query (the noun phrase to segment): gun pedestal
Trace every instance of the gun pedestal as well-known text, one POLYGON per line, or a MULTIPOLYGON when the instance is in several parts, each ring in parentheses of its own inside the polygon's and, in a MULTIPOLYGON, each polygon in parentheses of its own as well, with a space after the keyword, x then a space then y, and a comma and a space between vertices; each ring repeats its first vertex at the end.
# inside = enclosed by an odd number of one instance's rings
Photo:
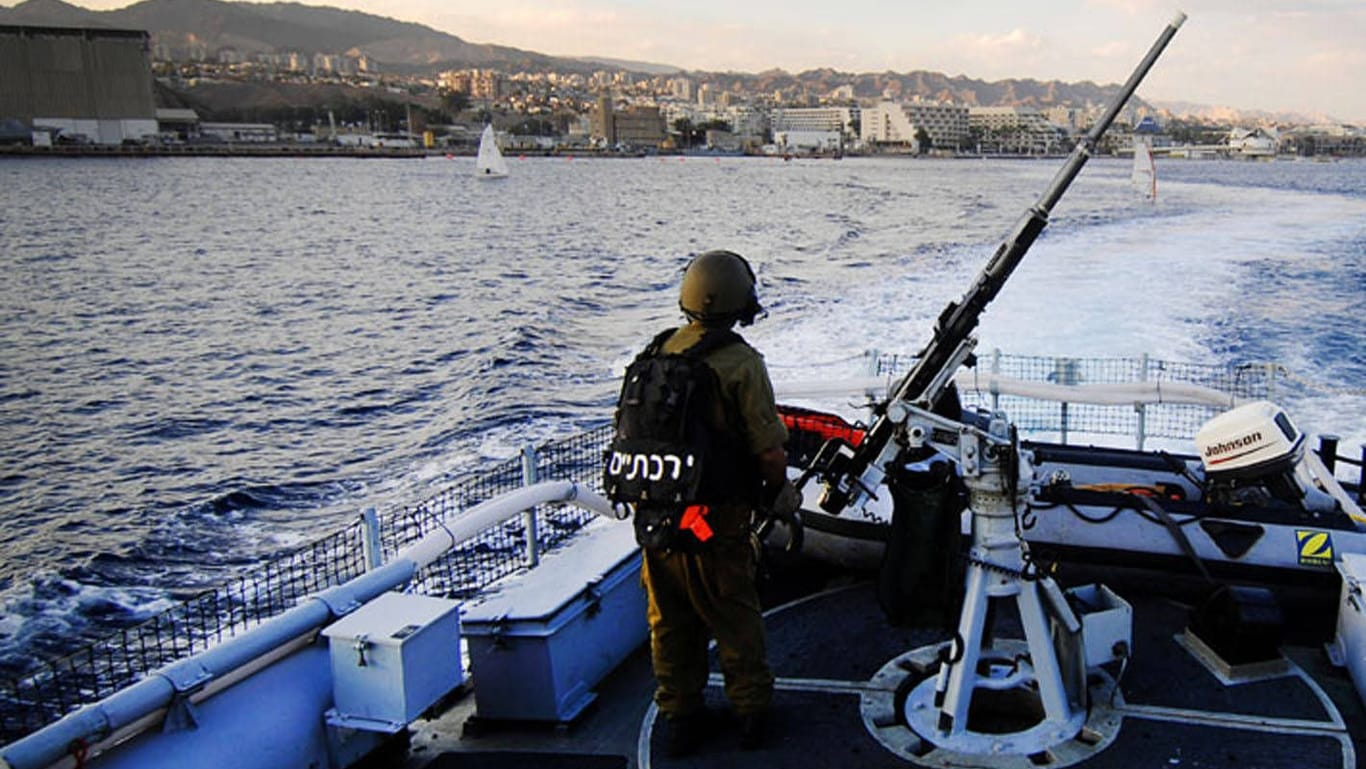
POLYGON ((903 716, 913 731, 936 747, 957 753, 1034 756, 1078 736, 1087 718, 1085 656, 1079 653, 1081 626, 1054 580, 1035 572, 1017 528, 1015 492, 1018 460, 1014 445, 996 430, 989 436, 967 431, 961 435, 960 458, 965 482, 969 490, 973 532, 967 572, 965 599, 956 636, 937 673, 914 688, 905 701, 903 716), (1023 641, 992 638, 991 602, 1014 600, 1025 637, 1023 641))
MULTIPOLYGON (((987 433, 941 422, 917 405, 933 407, 957 369, 967 363, 978 321, 1047 224, 1049 215, 1186 17, 1177 13, 1037 201, 1025 213, 959 301, 949 303, 936 322, 934 334, 909 372, 892 387, 878 417, 857 447, 831 440, 807 473, 820 476, 826 486, 820 506, 832 514, 863 503, 901 447, 941 443, 934 427, 958 432, 957 453, 970 496, 973 530, 965 598, 957 634, 936 674, 913 687, 892 724, 882 708, 885 697, 865 695, 865 724, 888 748, 934 766, 963 765, 960 756, 933 757, 937 752, 1019 758, 1019 762, 992 759, 991 767, 1065 766, 1108 745, 1119 720, 1102 718, 1108 699, 1099 688, 1088 695, 1086 650, 1081 623, 1054 581, 1034 570, 1017 527, 1015 495, 1019 474, 1017 449, 1003 420, 995 420, 987 433), (991 640, 990 602, 1012 600, 1017 608, 1025 638, 1021 643, 991 640), (991 700, 1001 719, 983 719, 984 702, 991 700), (903 734, 907 725, 916 736, 903 734)), ((918 649, 884 666, 875 679, 898 687, 902 668, 921 668, 918 649)), ((1114 649, 1128 648, 1128 639, 1116 639, 1114 649)))

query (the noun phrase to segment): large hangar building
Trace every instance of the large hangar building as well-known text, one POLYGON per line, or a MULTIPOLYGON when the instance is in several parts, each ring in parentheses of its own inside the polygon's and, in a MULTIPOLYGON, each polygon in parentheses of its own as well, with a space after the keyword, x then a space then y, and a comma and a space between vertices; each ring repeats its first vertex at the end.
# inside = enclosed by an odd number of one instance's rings
POLYGON ((30 129, 58 129, 64 137, 116 145, 127 139, 139 140, 158 131, 150 55, 150 35, 147 31, 97 28, 73 28, 0 25, 0 121, 18 121, 30 129))

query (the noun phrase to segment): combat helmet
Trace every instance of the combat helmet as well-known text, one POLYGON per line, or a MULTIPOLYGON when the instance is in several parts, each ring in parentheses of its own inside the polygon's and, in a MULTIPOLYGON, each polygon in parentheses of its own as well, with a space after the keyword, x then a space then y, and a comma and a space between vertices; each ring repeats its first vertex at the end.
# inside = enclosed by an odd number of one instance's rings
POLYGON ((679 305, 684 314, 692 320, 709 326, 728 326, 736 321, 742 326, 751 325, 762 309, 757 299, 755 276, 748 262, 738 254, 724 250, 712 250, 697 256, 687 267, 681 283, 679 305))

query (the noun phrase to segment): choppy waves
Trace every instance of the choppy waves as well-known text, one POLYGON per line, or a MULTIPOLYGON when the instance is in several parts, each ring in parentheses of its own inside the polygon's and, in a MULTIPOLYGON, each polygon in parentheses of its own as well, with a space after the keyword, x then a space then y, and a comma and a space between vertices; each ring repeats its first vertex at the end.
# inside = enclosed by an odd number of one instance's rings
MULTIPOLYGON (((6 232, 0 326, 7 352, 0 361, 0 512, 0 672, 20 669, 31 654, 56 654, 77 639, 148 616, 185 591, 222 580, 349 519, 359 509, 417 502, 473 467, 605 420, 619 371, 651 333, 676 321, 676 284, 688 257, 708 248, 731 247, 754 261, 769 317, 747 331, 780 379, 852 373, 864 348, 910 353, 922 345, 943 305, 957 297, 1060 166, 1056 161, 539 160, 518 161, 504 185, 472 185, 464 161, 404 161, 168 159, 148 162, 15 161, 0 166, 0 229, 6 232)), ((1123 162, 1093 160, 1054 212, 1052 223, 981 323, 982 345, 1024 354, 1137 355, 1213 361, 1273 359, 1332 382, 1366 388, 1359 306, 1366 293, 1366 169, 1360 164, 1160 163, 1157 205, 1134 199, 1123 162)), ((1366 427, 1319 403, 1301 421, 1366 441, 1366 427)))

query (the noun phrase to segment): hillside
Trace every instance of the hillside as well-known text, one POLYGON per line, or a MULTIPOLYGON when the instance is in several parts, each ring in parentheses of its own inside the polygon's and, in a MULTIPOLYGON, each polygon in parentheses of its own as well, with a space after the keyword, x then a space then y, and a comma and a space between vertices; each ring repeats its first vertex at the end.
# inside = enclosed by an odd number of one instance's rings
MULTIPOLYGON (((1008 105, 1084 107, 1106 103, 1119 85, 1019 79, 987 81, 929 71, 858 73, 821 69, 794 74, 777 70, 758 73, 688 73, 665 64, 626 61, 604 57, 565 58, 494 44, 474 43, 424 25, 360 12, 288 2, 253 3, 212 0, 147 0, 112 11, 91 11, 57 0, 27 0, 12 8, 0 8, 0 24, 109 27, 149 30, 158 49, 179 58, 212 57, 227 47, 243 55, 290 52, 362 55, 378 65, 380 71, 398 74, 431 74, 449 69, 480 68, 516 71, 589 72, 606 68, 652 75, 687 74, 724 89, 737 88, 753 93, 785 89, 820 95, 848 85, 857 98, 918 98, 985 106, 1008 105)), ((1183 104, 1169 110, 1176 114, 1237 122, 1244 114, 1235 109, 1183 104)), ((1301 116, 1258 114, 1263 119, 1292 120, 1301 116)))
POLYGON ((421 25, 359 12, 291 3, 236 3, 219 0, 145 0, 125 8, 100 12, 87 10, 56 0, 27 0, 11 9, 0 8, 0 23, 63 26, 92 26, 149 30, 157 46, 186 55, 193 49, 211 54, 223 48, 232 48, 244 54, 292 51, 304 53, 350 53, 363 55, 381 64, 388 71, 415 73, 463 67, 574 71, 589 71, 601 66, 504 46, 469 43, 458 37, 421 25))
POLYGON ((56 0, 28 0, 11 8, 0 8, 0 23, 19 25, 78 27, 90 26, 99 27, 118 26, 109 23, 104 13, 92 11, 56 0))

